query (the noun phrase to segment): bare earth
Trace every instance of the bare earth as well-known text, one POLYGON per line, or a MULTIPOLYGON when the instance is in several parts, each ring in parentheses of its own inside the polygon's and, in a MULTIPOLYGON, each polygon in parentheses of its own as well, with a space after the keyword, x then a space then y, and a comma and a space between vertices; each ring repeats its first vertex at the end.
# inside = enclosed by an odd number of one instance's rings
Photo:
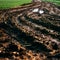
POLYGON ((0 60, 53 60, 58 59, 60 60, 60 8, 57 6, 51 3, 43 2, 35 2, 37 3, 33 3, 26 5, 24 5, 20 7, 10 9, 4 10, 0 10, 0 60), (38 10, 38 12, 35 11, 38 10))

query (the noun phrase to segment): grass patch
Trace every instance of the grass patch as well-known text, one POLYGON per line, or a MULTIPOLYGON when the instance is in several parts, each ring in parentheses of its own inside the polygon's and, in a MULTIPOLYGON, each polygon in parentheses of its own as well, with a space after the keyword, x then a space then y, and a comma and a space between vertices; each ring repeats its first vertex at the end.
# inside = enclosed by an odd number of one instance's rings
POLYGON ((30 3, 32 1, 30 0, 0 0, 0 9, 4 9, 11 8, 19 6, 23 4, 30 3))
MULTIPOLYGON (((0 0, 0 9, 4 9, 11 8, 19 6, 23 4, 29 3, 33 0, 0 0)), ((42 0, 45 1, 52 2, 60 6, 60 0, 42 0)))
POLYGON ((51 2, 55 4, 60 6, 60 0, 42 0, 44 1, 51 2))

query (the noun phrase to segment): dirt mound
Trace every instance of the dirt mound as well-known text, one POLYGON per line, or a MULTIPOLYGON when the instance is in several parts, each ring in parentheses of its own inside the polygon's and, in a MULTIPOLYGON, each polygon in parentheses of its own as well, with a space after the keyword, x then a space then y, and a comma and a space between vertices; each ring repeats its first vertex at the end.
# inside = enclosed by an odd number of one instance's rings
POLYGON ((27 5, 16 8, 9 9, 5 10, 0 10, 0 60, 49 60, 56 59, 60 59, 60 9, 58 7, 51 3, 45 2, 37 2, 39 3, 35 2, 37 3, 32 3, 27 5))

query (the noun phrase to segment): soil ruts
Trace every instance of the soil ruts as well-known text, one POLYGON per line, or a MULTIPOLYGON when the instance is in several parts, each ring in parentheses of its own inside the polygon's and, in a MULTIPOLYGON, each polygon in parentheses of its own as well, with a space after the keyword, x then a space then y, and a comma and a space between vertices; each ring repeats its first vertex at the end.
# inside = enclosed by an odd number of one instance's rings
POLYGON ((59 55, 60 57, 60 11, 59 7, 51 3, 45 2, 36 2, 34 3, 29 3, 31 4, 21 6, 17 8, 15 8, 4 10, 0 10, 0 60, 45 60, 56 59, 60 59, 59 55), (38 11, 37 12, 33 12, 34 8, 35 10, 38 9, 38 11), (41 12, 42 11, 44 12, 40 14, 39 11, 41 12))

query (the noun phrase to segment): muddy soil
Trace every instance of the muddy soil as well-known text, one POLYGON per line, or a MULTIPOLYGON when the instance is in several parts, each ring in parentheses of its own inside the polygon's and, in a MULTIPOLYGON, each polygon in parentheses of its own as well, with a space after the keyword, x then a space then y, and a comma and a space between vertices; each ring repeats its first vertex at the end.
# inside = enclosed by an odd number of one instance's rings
POLYGON ((25 5, 15 8, 4 10, 0 10, 0 60, 51 60, 60 59, 60 8, 57 6, 51 3, 45 2, 34 2, 36 3, 31 3, 27 5, 25 5))

